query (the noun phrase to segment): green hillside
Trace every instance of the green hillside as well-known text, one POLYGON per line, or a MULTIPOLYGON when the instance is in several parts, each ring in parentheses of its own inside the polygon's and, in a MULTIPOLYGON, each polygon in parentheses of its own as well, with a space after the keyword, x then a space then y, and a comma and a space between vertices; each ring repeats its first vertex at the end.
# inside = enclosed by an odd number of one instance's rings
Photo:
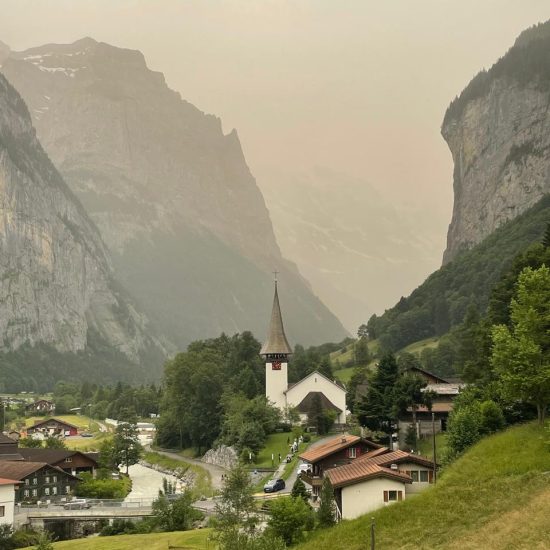
POLYGON ((524 549, 547 548, 550 540, 550 523, 548 516, 550 501, 550 451, 548 446, 549 432, 529 424, 514 427, 504 432, 486 438, 473 447, 442 473, 437 484, 418 496, 385 508, 356 520, 345 522, 335 528, 317 533, 307 542, 297 547, 301 550, 333 550, 340 547, 349 550, 368 549, 370 518, 374 517, 376 524, 376 547, 382 549, 524 549))
POLYGON ((165 550, 168 548, 192 550, 199 550, 215 546, 208 539, 210 533, 210 529, 204 529, 184 532, 156 533, 137 535, 123 535, 108 537, 97 537, 73 540, 55 543, 53 546, 55 550, 132 550, 136 548, 146 548, 149 550, 165 550))
POLYGON ((369 335, 377 339, 384 349, 399 350, 415 342, 447 333, 451 327, 456 326, 462 322, 469 304, 474 302, 480 311, 485 311, 488 303, 491 290, 504 271, 509 268, 514 257, 533 243, 541 240, 550 218, 550 195, 547 195, 532 208, 501 227, 472 249, 464 252, 455 259, 435 272, 407 298, 403 298, 392 308, 379 317, 373 315, 368 323, 369 335))

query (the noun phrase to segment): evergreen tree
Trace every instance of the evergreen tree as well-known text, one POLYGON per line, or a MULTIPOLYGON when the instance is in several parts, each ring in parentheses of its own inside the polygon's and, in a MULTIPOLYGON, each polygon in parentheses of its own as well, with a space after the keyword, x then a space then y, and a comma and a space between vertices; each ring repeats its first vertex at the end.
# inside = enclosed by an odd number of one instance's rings
POLYGON ((295 498, 301 497, 307 504, 309 501, 309 496, 305 485, 303 481, 298 476, 293 485, 291 492, 291 496, 295 498))
POLYGON ((332 527, 336 522, 336 507, 333 488, 329 478, 325 475, 321 489, 319 508, 317 514, 318 522, 321 527, 332 527))
POLYGON ((369 378, 369 384, 366 395, 360 402, 357 407, 357 416, 362 426, 366 426, 373 431, 380 431, 389 435, 393 432, 392 423, 395 417, 395 389, 399 376, 399 371, 395 356, 391 353, 387 353, 381 360, 376 370, 369 378))

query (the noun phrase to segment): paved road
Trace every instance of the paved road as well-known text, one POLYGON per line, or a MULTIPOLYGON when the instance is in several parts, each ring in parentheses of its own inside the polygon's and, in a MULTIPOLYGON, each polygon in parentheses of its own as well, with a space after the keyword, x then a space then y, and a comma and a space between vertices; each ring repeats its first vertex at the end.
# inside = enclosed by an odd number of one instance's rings
POLYGON ((165 474, 138 464, 136 464, 129 467, 129 474, 132 481, 132 489, 125 500, 127 501, 140 498, 150 498, 155 499, 158 495, 159 489, 163 489, 163 480, 164 478, 175 483, 179 490, 182 483, 176 477, 165 474))
MULTIPOLYGON (((298 466, 301 462, 300 460, 288 478, 285 483, 286 486, 282 493, 290 493, 295 482, 297 478, 297 472, 298 466)), ((310 444, 306 449, 309 450, 319 446, 323 444, 327 441, 334 438, 334 434, 333 434, 310 444)), ((284 463, 279 468, 278 472, 273 477, 280 477, 280 475, 284 469, 284 463)))
POLYGON ((155 449, 154 451, 167 457, 186 463, 194 464, 206 470, 210 473, 212 485, 215 490, 221 489, 222 485, 222 475, 226 474, 227 470, 219 466, 203 462, 197 459, 188 458, 172 452, 159 450, 155 449))

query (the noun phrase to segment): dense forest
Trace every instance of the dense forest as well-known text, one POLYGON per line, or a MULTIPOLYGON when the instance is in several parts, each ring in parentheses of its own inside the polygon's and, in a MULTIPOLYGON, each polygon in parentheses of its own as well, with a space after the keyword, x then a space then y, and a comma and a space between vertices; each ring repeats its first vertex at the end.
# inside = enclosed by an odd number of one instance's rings
POLYGON ((93 329, 88 329, 88 345, 86 349, 77 353, 61 352, 49 344, 39 343, 35 345, 25 344, 16 350, 0 352, 0 392, 16 393, 21 391, 34 392, 47 392, 52 390, 56 381, 70 379, 76 382, 92 381, 99 384, 114 384, 122 380, 131 380, 135 383, 159 381, 163 359, 160 355, 153 357, 142 357, 142 366, 138 365, 129 360, 127 356, 112 347, 93 329), (143 365, 159 364, 159 368, 147 369, 143 365))
POLYGON ((501 227, 479 244, 470 250, 462 252, 458 257, 435 272, 407 298, 402 297, 396 305, 380 316, 373 315, 367 323, 369 338, 378 339, 383 350, 397 351, 412 343, 427 338, 447 334, 451 328, 459 326, 463 322, 470 307, 474 307, 481 315, 487 310, 492 288, 513 263, 514 258, 531 244, 541 239, 550 216, 550 196, 546 196, 529 210, 501 227))

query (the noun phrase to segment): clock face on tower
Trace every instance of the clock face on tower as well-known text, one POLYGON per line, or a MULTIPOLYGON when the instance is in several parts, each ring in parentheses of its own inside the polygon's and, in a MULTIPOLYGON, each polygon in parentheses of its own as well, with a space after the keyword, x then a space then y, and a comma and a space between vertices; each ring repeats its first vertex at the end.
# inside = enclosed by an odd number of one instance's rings
POLYGON ((272 364, 272 370, 281 370, 282 363, 279 361, 273 361, 272 364))

